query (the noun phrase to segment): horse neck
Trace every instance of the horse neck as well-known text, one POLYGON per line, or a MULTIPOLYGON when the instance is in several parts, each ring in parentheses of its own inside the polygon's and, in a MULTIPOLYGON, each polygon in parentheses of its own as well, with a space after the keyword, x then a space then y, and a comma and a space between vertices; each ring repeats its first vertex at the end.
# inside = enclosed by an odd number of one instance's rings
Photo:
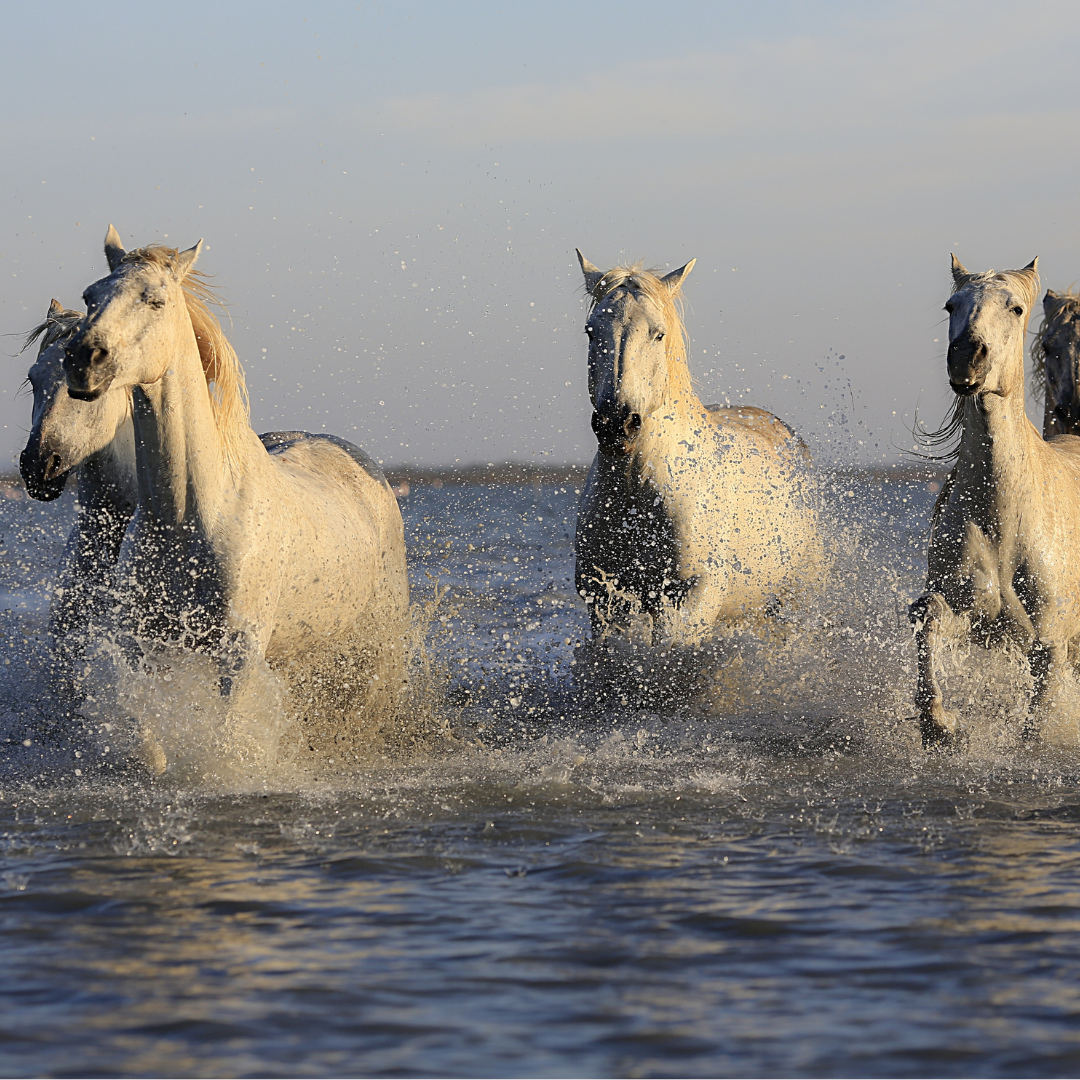
POLYGON ((700 428, 705 407, 694 389, 691 375, 687 363, 680 358, 670 362, 663 402, 644 420, 642 432, 653 453, 666 454, 670 453, 681 454, 678 444, 685 436, 685 429, 689 426, 700 428))
POLYGON ((694 389, 688 364, 685 359, 679 358, 670 363, 668 375, 667 400, 677 416, 691 418, 705 407, 694 389))
POLYGON ((139 506, 164 525, 207 523, 215 520, 227 491, 226 453, 217 424, 191 323, 185 323, 163 376, 157 383, 134 386, 132 396, 139 506))
POLYGON ((89 455, 81 462, 76 471, 79 503, 83 509, 98 509, 130 517, 138 502, 133 426, 129 407, 128 412, 117 428, 111 441, 101 449, 89 455))
POLYGON ((670 473, 670 459, 684 456, 687 441, 696 442, 699 434, 706 411, 704 405, 694 389, 691 375, 685 360, 677 359, 669 365, 667 385, 663 403, 645 418, 633 452, 633 478, 627 473, 627 482, 635 487, 642 476, 661 483, 670 473))
POLYGON ((1027 471, 1045 442, 1027 418, 1024 399, 1022 351, 1018 350, 1016 356, 1011 358, 1007 377, 1003 382, 1003 392, 975 395, 965 400, 963 424, 957 468, 960 474, 994 484, 992 490, 998 490, 1002 482, 1027 471))
POLYGON ((130 517, 137 503, 137 491, 134 475, 119 467, 114 453, 109 447, 87 457, 80 465, 77 472, 77 488, 79 505, 85 509, 102 510, 125 514, 130 517))

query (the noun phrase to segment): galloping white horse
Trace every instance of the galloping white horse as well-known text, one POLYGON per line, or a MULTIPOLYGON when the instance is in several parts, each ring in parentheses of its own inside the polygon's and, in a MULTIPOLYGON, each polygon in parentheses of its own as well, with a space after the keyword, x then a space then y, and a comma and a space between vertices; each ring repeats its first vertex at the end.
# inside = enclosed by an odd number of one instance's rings
POLYGON ((34 397, 32 428, 19 462, 28 495, 47 502, 60 496, 72 470, 77 475, 78 515, 67 541, 59 569, 50 612, 51 629, 65 662, 68 645, 78 652, 89 625, 100 615, 120 552, 121 543, 137 502, 134 441, 129 392, 119 387, 91 402, 75 400, 67 394, 63 364, 66 345, 84 316, 82 312, 66 310, 54 299, 44 322, 29 334, 25 348, 40 338, 39 352, 28 374, 34 397))
POLYGON ((949 611, 960 617, 964 630, 983 646, 1011 638, 1027 647, 1034 686, 1024 736, 1038 735, 1038 709, 1053 701, 1055 684, 1067 669, 1069 646, 1080 639, 1080 547, 1076 528, 1080 517, 1080 439, 1066 435, 1045 442, 1025 415, 1023 357, 1026 328, 1038 291, 1037 260, 1017 271, 969 273, 953 255, 954 290, 945 306, 950 318, 947 364, 949 382, 956 396, 952 425, 961 431, 956 462, 933 510, 926 591, 909 609, 919 650, 916 702, 924 747, 953 746, 964 737, 958 717, 946 711, 936 673, 937 657, 949 611))
POLYGON ((594 638, 629 633, 634 620, 644 614, 653 646, 692 646, 704 640, 718 622, 738 622, 759 617, 818 580, 821 568, 815 488, 806 447, 788 425, 761 408, 705 406, 694 391, 687 363, 685 334, 675 301, 693 262, 661 278, 637 265, 601 271, 577 252, 591 303, 586 329, 589 339, 589 387, 598 446, 581 500, 575 543, 577 587, 589 606, 594 638))
MULTIPOLYGON (((395 498, 377 466, 361 450, 335 437, 294 432, 266 448, 249 425, 242 367, 207 305, 207 289, 193 270, 202 242, 185 252, 154 245, 127 253, 110 225, 104 248, 111 273, 86 289, 87 316, 67 348, 64 364, 69 395, 90 402, 117 388, 131 388, 139 503, 122 551, 118 574, 125 624, 137 637, 178 644, 214 655, 221 664, 221 691, 238 709, 253 690, 260 659, 290 663, 358 640, 378 642, 391 656, 380 677, 389 690, 402 681, 408 593, 402 521, 395 498)), ((160 746, 149 746, 145 757, 156 770, 166 767, 160 746)))

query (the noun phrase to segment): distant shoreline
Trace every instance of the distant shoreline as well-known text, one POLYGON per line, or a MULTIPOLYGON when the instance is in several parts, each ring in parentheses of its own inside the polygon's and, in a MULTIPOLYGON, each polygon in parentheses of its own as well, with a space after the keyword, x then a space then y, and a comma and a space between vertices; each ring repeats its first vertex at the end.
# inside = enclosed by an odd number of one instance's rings
MULTIPOLYGON (((542 465, 525 462, 504 462, 496 464, 478 464, 446 466, 416 466, 402 465, 383 467, 386 478, 396 493, 403 494, 416 487, 444 488, 482 485, 494 487, 528 485, 572 485, 580 489, 589 471, 586 465, 542 465)), ((837 480, 843 477, 860 477, 866 480, 942 481, 948 469, 938 462, 901 461, 892 464, 860 466, 822 466, 819 472, 827 479, 837 480)), ((17 472, 0 475, 0 494, 18 498, 24 493, 23 482, 17 472)))
MULTIPOLYGON (((384 467, 384 472, 391 486, 406 484, 413 486, 429 485, 435 487, 481 485, 503 486, 525 484, 573 484, 580 487, 587 477, 588 465, 541 465, 524 462, 504 462, 498 464, 433 467, 409 466, 405 465, 384 467)), ((949 469, 938 462, 901 461, 888 464, 860 466, 821 466, 819 471, 825 478, 856 477, 879 480, 889 478, 898 480, 921 481, 942 480, 949 469)))

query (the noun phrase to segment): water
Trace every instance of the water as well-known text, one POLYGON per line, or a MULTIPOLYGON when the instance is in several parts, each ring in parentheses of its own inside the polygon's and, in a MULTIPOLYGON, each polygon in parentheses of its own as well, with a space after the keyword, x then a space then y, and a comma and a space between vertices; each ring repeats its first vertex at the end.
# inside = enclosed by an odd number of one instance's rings
POLYGON ((949 686, 974 730, 967 754, 924 756, 910 714, 911 646, 902 608, 917 590, 931 490, 926 482, 850 476, 839 476, 832 496, 840 512, 837 583, 826 606, 764 652, 742 637, 726 642, 729 685, 676 712, 583 707, 573 690, 571 661, 585 621, 570 584, 573 485, 417 488, 403 500, 418 603, 433 605, 427 679, 444 690, 451 740, 409 757, 379 757, 360 770, 298 790, 235 794, 74 775, 80 760, 49 742, 49 703, 42 684, 44 590, 71 507, 0 500, 0 629, 6 642, 0 692, 5 738, 0 796, 0 941, 6 977, 0 987, 0 1071, 5 1075, 735 1075, 1075 1075, 1080 1067, 1080 796, 1075 746, 1020 750, 1007 721, 1023 701, 1020 666, 958 649, 949 686))

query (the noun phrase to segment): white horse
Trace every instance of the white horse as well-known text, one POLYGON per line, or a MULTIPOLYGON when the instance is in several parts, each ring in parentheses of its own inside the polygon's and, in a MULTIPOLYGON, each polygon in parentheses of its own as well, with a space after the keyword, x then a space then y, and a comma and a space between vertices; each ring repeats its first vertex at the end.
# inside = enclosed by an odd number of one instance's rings
POLYGON ((1044 399, 1043 436, 1048 439, 1061 434, 1080 435, 1080 295, 1069 291, 1060 294, 1048 288, 1043 300, 1044 315, 1031 347, 1033 392, 1044 399))
POLYGON ((59 497, 72 471, 77 477, 78 508, 76 522, 70 532, 58 572, 50 610, 50 625, 59 650, 62 670, 71 650, 79 653, 90 625, 102 615, 123 538, 138 501, 129 390, 117 388, 91 402, 75 400, 67 394, 63 364, 66 346, 84 316, 82 312, 66 310, 54 299, 45 320, 28 335, 25 348, 40 338, 39 353, 27 376, 33 392, 32 430, 20 458, 20 470, 30 497, 48 502, 59 497))
POLYGON ((636 265, 601 271, 577 252, 591 303, 585 330, 589 338, 589 387, 598 446, 581 499, 575 542, 576 586, 589 607, 594 639, 629 634, 644 616, 644 643, 662 647, 698 645, 718 623, 737 623, 761 617, 819 581, 822 559, 816 509, 816 489, 805 444, 783 421, 759 408, 705 406, 694 391, 687 362, 685 333, 675 302, 694 261, 662 278, 636 265))
POLYGON ((1044 441, 1025 415, 1023 358, 1026 329, 1038 290, 1037 259, 1019 271, 969 273, 954 256, 952 262, 954 290, 944 308, 949 314, 948 378, 956 397, 952 421, 945 430, 959 430, 960 440, 955 464, 933 510, 926 591, 910 608, 918 649, 917 709, 923 744, 927 747, 951 747, 964 739, 959 719, 945 709, 937 674, 938 653, 950 614, 958 615, 962 630, 983 646, 1010 639, 1027 647, 1034 686, 1024 736, 1037 736, 1040 708, 1053 702, 1056 685, 1067 669, 1069 648, 1080 639, 1080 545, 1076 537, 1080 515, 1080 438, 1066 435, 1044 441))
MULTIPOLYGON (((202 242, 183 252, 155 245, 126 253, 111 225, 104 246, 111 274, 86 288, 87 315, 68 347, 64 362, 69 395, 90 402, 117 388, 131 388, 139 503, 123 547, 118 574, 124 623, 137 638, 179 645, 214 655, 221 665, 220 689, 237 711, 254 691, 261 659, 287 665, 361 641, 374 641, 390 655, 379 678, 390 693, 403 681, 408 592, 402 520, 396 501, 380 470, 364 452, 333 436, 290 433, 267 448, 249 426, 242 368, 217 321, 206 308, 207 288, 193 268, 202 242)), ((160 746, 149 743, 144 755, 159 772, 166 764, 160 746)))

